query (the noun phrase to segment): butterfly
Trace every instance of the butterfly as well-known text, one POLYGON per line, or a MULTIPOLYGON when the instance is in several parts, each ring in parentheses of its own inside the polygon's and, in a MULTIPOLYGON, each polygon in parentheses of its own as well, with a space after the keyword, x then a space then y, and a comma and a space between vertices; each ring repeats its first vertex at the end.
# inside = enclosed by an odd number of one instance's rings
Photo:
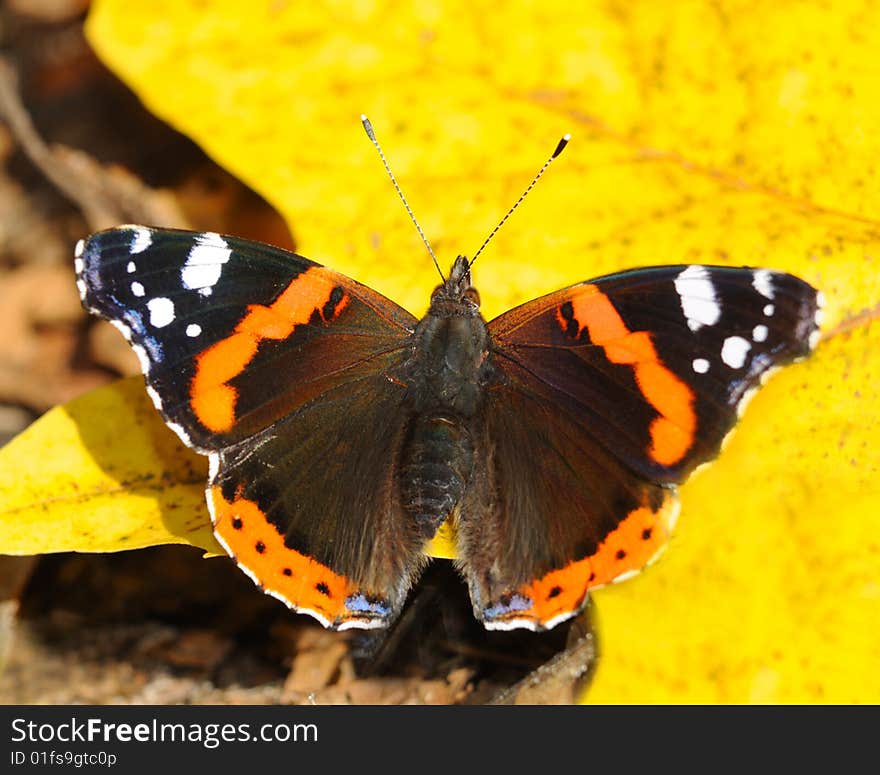
POLYGON ((716 456, 746 400, 773 368, 807 355, 818 341, 822 294, 798 277, 766 269, 687 265, 639 268, 580 283, 523 304, 486 323, 470 272, 476 258, 570 140, 568 134, 472 258, 459 255, 446 277, 401 191, 365 115, 360 119, 442 277, 421 320, 374 290, 302 256, 265 244, 219 234, 135 226, 103 230, 76 244, 76 281, 84 307, 119 328, 138 355, 152 402, 184 443, 210 459, 206 497, 216 539, 262 590, 333 629, 386 627, 394 621, 427 561, 425 549, 444 525, 454 536, 458 568, 468 584, 475 616, 489 629, 547 630, 583 610, 590 589, 625 579, 653 561, 664 548, 677 518, 676 486, 698 466, 716 456))
POLYGON ((76 246, 75 271, 84 306, 121 329, 140 359, 149 395, 171 429, 211 462, 206 494, 216 539, 263 591, 334 629, 386 627, 394 620, 428 559, 422 551, 445 522, 453 528, 459 569, 468 585, 475 614, 488 629, 548 629, 581 611, 590 589, 629 577, 654 559, 667 542, 677 515, 676 488, 696 467, 716 456, 748 396, 775 367, 806 355, 817 342, 822 295, 800 278, 766 269, 695 265, 655 266, 616 273, 567 287, 484 321, 468 258, 460 255, 430 298, 428 313, 420 320, 372 289, 292 252, 227 235, 124 225, 94 234, 76 246))

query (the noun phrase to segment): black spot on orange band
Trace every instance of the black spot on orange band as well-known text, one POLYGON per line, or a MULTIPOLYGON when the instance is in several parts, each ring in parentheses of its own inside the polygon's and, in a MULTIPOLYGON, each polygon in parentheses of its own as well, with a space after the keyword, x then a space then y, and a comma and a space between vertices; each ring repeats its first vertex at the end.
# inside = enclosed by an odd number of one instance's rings
POLYGON ((282 536, 256 503, 238 494, 228 500, 219 486, 212 486, 207 493, 212 506, 215 534, 228 551, 265 591, 285 600, 301 611, 315 614, 326 626, 337 627, 354 620, 363 621, 375 619, 377 615, 373 609, 354 609, 347 606, 346 601, 365 599, 380 601, 373 608, 377 610, 391 609, 381 597, 363 591, 349 579, 311 558, 286 546, 282 536))
POLYGON ((656 509, 648 505, 641 506, 628 513, 615 530, 605 537, 592 555, 573 562, 511 592, 500 596, 486 611, 494 608, 506 612, 497 619, 531 620, 539 629, 561 617, 577 612, 582 607, 589 589, 605 585, 626 574, 640 570, 662 551, 672 529, 677 511, 677 499, 673 492, 668 491, 662 505, 656 509), (508 604, 514 599, 532 601, 530 607, 516 610, 508 604))

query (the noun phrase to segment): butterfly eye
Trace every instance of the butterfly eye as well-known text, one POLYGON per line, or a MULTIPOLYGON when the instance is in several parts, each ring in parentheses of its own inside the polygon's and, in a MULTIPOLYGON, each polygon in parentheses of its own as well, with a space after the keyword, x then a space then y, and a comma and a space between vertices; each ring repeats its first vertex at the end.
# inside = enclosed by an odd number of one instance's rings
POLYGON ((433 302, 445 287, 443 285, 439 285, 431 292, 430 300, 433 302))
POLYGON ((481 301, 479 293, 476 288, 472 287, 468 287, 464 292, 464 298, 470 301, 477 306, 480 306, 481 301))

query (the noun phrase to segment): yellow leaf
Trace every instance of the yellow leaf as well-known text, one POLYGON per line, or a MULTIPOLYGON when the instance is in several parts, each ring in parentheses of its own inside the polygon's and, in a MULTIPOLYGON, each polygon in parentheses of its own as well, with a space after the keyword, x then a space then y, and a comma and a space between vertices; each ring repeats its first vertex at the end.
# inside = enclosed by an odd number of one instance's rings
POLYGON ((144 389, 143 380, 137 377, 92 392, 61 407, 53 409, 0 450, 0 550, 7 554, 33 554, 66 551, 99 552, 132 549, 164 543, 190 543, 213 553, 224 553, 212 536, 204 495, 207 472, 206 460, 183 447, 175 435, 162 424, 144 389))
POLYGON ((587 699, 598 701, 880 701, 875 667, 879 653, 878 594, 878 334, 880 229, 876 191, 880 190, 880 86, 875 78, 880 6, 864 2, 777 4, 635 2, 611 5, 493 4, 483 0, 399 6, 377 2, 314 4, 96 0, 87 31, 98 53, 157 112, 276 205, 289 219, 303 253, 367 283, 420 314, 437 279, 356 118, 368 113, 441 261, 475 249, 564 131, 573 131, 574 142, 481 259, 474 273, 488 317, 533 296, 604 272, 645 264, 695 262, 760 265, 794 272, 821 288, 827 297, 826 333, 848 329, 826 341, 812 360, 776 375, 753 403, 721 459, 682 488, 683 516, 666 556, 639 578, 595 593, 602 658, 587 699))

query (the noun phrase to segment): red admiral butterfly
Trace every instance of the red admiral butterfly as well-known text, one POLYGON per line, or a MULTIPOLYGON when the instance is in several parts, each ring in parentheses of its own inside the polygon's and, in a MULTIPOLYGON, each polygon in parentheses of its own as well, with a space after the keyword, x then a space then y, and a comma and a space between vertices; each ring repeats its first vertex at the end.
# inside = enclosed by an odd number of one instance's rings
POLYGON ((396 617, 425 563, 423 549, 445 521, 454 528, 459 568, 469 586, 475 615, 490 629, 547 629, 581 611, 590 589, 631 576, 657 556, 673 528, 677 509, 675 485, 718 453, 746 397, 773 368, 807 354, 817 340, 822 295, 794 275, 762 269, 693 265, 648 267, 592 279, 523 304, 486 323, 471 278, 471 261, 462 255, 432 294, 427 314, 419 320, 377 292, 299 255, 259 243, 220 234, 125 226, 94 234, 76 247, 76 279, 85 307, 120 328, 140 358, 150 396, 170 427, 191 447, 211 459, 207 498, 217 540, 264 591, 335 629, 385 627, 396 617))

